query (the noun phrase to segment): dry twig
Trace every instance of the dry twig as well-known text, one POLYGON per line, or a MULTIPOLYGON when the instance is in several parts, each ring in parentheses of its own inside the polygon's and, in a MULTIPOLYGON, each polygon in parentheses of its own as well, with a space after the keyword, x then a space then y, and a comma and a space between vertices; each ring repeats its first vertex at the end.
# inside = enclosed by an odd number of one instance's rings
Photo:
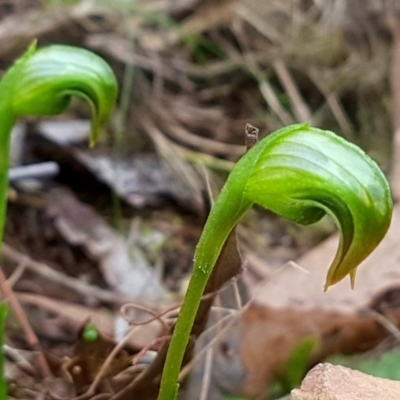
POLYGON ((0 266, 0 289, 4 296, 8 300, 11 309, 14 314, 19 322, 25 334, 27 341, 31 348, 33 350, 38 352, 37 359, 40 370, 41 376, 44 378, 49 378, 53 376, 53 375, 48 364, 40 345, 40 343, 27 318, 25 313, 20 304, 13 291, 9 285, 3 272, 2 268, 0 266))

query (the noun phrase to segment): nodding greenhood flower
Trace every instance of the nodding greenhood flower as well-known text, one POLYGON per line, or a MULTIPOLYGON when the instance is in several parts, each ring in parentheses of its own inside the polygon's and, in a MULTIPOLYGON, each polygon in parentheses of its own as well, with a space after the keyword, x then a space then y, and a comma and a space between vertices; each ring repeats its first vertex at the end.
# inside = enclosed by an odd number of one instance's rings
POLYGON ((116 79, 109 65, 101 58, 95 54, 84 49, 69 46, 57 45, 37 49, 34 42, 29 48, 5 73, 0 83, 0 246, 2 241, 5 213, 10 136, 12 128, 18 117, 25 116, 31 116, 56 115, 62 113, 68 106, 72 96, 80 97, 88 102, 92 112, 92 126, 90 140, 92 146, 111 115, 117 96, 117 84, 116 79))
POLYGON ((299 124, 282 129, 267 137, 241 159, 226 184, 227 190, 241 181, 243 189, 242 205, 258 204, 284 217, 301 224, 315 223, 327 213, 335 220, 340 232, 340 243, 335 257, 328 271, 325 289, 343 279, 346 275, 350 275, 353 286, 357 267, 374 249, 386 234, 391 220, 392 208, 392 198, 387 180, 376 163, 360 149, 332 132, 310 127, 306 124, 299 124))
POLYGON ((281 216, 301 224, 310 224, 320 220, 326 213, 334 219, 340 231, 340 243, 326 278, 325 289, 350 275, 353 287, 358 265, 374 250, 388 230, 392 212, 392 198, 387 180, 375 162, 360 149, 332 132, 313 128, 306 124, 297 124, 279 130, 263 139, 245 154, 237 163, 228 178, 209 215, 196 250, 194 270, 174 332, 167 357, 161 385, 159 400, 172 400, 177 392, 176 382, 191 329, 205 286, 228 236, 244 214, 255 204, 270 210, 281 216))
POLYGON ((73 96, 81 97, 88 102, 92 112, 92 131, 90 143, 94 144, 109 118, 115 104, 117 93, 117 83, 114 73, 106 62, 95 54, 85 49, 62 45, 53 45, 37 49, 34 42, 21 58, 16 61, 3 78, 1 85, 0 102, 8 105, 8 109, 13 113, 15 117, 26 116, 58 115, 66 110, 73 96))
POLYGON ((281 129, 263 139, 240 159, 232 171, 211 212, 197 249, 196 258, 202 268, 208 264, 210 251, 218 254, 226 237, 248 209, 255 204, 270 210, 281 216, 301 224, 310 224, 319 220, 326 214, 330 215, 335 221, 340 231, 340 243, 335 257, 329 269, 324 289, 350 275, 353 286, 357 267, 373 250, 386 234, 390 223, 392 211, 392 200, 388 182, 376 163, 359 148, 332 132, 310 127, 308 124, 298 124, 281 129))

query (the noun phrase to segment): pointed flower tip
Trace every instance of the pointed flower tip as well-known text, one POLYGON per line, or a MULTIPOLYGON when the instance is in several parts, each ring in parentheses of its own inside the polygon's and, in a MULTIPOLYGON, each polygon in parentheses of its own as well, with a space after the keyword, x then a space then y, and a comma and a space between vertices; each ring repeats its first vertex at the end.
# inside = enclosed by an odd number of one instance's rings
POLYGON ((37 39, 34 39, 29 46, 26 52, 26 54, 32 54, 36 51, 37 47, 37 39))
MULTIPOLYGON (((332 286, 333 286, 342 280, 344 278, 339 277, 331 276, 330 277, 328 272, 328 276, 324 285, 323 291, 325 292, 332 286)), ((350 282, 350 286, 353 291, 355 287, 355 281, 357 272, 357 268, 356 268, 349 272, 350 282)))
POLYGON ((355 290, 354 289, 355 285, 355 281, 356 277, 357 269, 355 269, 350 272, 350 281, 351 289, 355 290))
POLYGON ((339 282, 347 276, 350 277, 351 290, 355 288, 356 275, 358 267, 378 246, 384 238, 389 228, 392 216, 393 206, 392 199, 389 191, 387 191, 385 201, 385 206, 381 207, 376 203, 372 209, 364 209, 365 215, 361 219, 354 214, 354 218, 352 222, 353 228, 350 235, 345 225, 339 225, 341 236, 341 242, 334 261, 329 269, 325 285, 325 291, 331 286, 339 282))
POLYGON ((96 121, 92 121, 92 127, 91 132, 89 138, 89 143, 88 143, 90 148, 94 148, 97 144, 98 143, 102 133, 105 128, 105 126, 97 126, 99 125, 94 122, 96 121))
POLYGON ((94 120, 93 120, 90 134, 89 139, 89 147, 92 148, 97 144, 100 134, 103 129, 97 125, 99 124, 94 120))

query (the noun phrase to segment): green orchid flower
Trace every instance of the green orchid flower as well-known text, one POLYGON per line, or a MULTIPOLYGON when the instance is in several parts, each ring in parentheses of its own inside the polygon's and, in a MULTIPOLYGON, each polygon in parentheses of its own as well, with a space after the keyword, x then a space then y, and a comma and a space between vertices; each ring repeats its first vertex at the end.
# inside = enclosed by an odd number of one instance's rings
POLYGON ((247 211, 254 205, 262 206, 286 218, 301 224, 310 224, 320 220, 326 213, 333 218, 340 230, 340 243, 336 254, 329 268, 324 289, 350 275, 353 287, 358 265, 374 250, 388 230, 392 212, 392 198, 387 180, 375 162, 359 148, 331 132, 313 128, 306 124, 299 124, 284 128, 266 137, 251 149, 237 162, 210 213, 195 252, 194 269, 170 345, 161 383, 159 400, 174 400, 178 389, 176 382, 193 323, 203 291, 227 237, 247 211))
POLYGON ((66 110, 73 96, 80 97, 87 101, 92 111, 92 126, 89 144, 93 145, 110 117, 117 97, 117 84, 116 79, 110 67, 103 59, 91 52, 84 49, 61 45, 54 45, 38 49, 34 42, 25 53, 4 75, 0 84, 0 246, 2 241, 5 218, 8 177, 10 134, 17 118, 23 116, 49 116, 59 114, 66 110))

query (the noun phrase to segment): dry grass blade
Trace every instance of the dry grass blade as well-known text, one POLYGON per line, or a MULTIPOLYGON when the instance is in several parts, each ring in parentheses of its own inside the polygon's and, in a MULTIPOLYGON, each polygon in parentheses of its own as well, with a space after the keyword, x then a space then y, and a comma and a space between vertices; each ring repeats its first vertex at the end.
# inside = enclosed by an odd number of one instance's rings
POLYGON ((389 24, 394 42, 394 51, 391 69, 391 87, 393 99, 393 111, 392 123, 394 131, 394 153, 393 168, 391 174, 391 179, 393 194, 397 200, 400 198, 400 21, 393 17, 389 17, 389 24))
POLYGON ((102 11, 103 19, 95 23, 91 17, 99 11, 87 2, 81 2, 81 4, 71 8, 65 9, 55 9, 45 12, 41 9, 25 12, 21 14, 17 13, 6 18, 0 23, 0 55, 3 62, 7 60, 11 61, 28 47, 31 42, 36 39, 64 42, 78 43, 82 43, 87 32, 109 31, 115 29, 116 25, 116 21, 112 13, 106 13, 104 9, 102 11))
POLYGON ((288 125, 294 122, 291 116, 284 108, 281 104, 272 86, 268 80, 249 49, 249 44, 250 40, 244 32, 242 24, 238 21, 234 21, 233 27, 237 38, 242 47, 245 51, 243 56, 250 72, 251 72, 258 82, 260 92, 264 98, 267 104, 284 124, 288 125))
POLYGON ((210 384, 211 377, 211 373, 213 357, 213 348, 209 347, 206 352, 205 359, 205 367, 204 376, 203 380, 199 397, 199 400, 207 400, 208 396, 208 392, 210 384))
POLYGON ((175 120, 171 116, 161 103, 155 110, 155 120, 160 120, 164 121, 165 130, 167 134, 177 141, 185 145, 196 149, 207 154, 218 154, 237 158, 243 154, 243 146, 223 143, 218 141, 192 134, 192 133, 185 129, 175 120))
POLYGON ((284 42, 284 35, 279 31, 272 26, 268 24, 266 24, 264 18, 258 14, 257 10, 253 10, 244 2, 238 2, 235 8, 236 15, 251 25, 269 40, 276 43, 280 44, 284 42))
POLYGON ((345 112, 343 107, 340 103, 335 93, 330 91, 326 86, 325 82, 321 78, 315 71, 310 71, 309 76, 310 78, 325 97, 326 102, 329 106, 332 112, 335 117, 342 132, 346 133, 349 137, 354 139, 354 130, 348 117, 345 112))
POLYGON ((152 119, 143 114, 139 118, 139 120, 148 131, 156 147, 158 153, 162 158, 167 169, 175 175, 175 176, 180 178, 184 185, 184 189, 188 192, 188 198, 190 198, 193 203, 195 208, 201 211, 202 207, 201 196, 201 183, 199 186, 199 176, 195 170, 187 164, 180 150, 164 136, 152 119))
POLYGON ((287 93, 290 99, 297 121, 304 122, 311 120, 311 113, 298 88, 285 63, 281 60, 278 60, 273 63, 273 66, 287 93))

